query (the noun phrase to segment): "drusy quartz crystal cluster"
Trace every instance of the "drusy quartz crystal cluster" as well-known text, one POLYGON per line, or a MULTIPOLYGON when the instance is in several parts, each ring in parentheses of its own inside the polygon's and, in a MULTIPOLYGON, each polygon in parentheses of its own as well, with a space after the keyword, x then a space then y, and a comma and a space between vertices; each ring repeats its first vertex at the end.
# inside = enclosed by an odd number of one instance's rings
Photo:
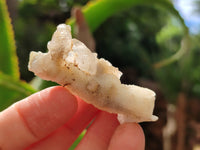
POLYGON ((84 101, 91 104, 100 109, 105 111, 118 114, 118 118, 121 123, 126 122, 133 122, 154 121, 158 120, 156 116, 152 115, 153 113, 155 98, 155 94, 152 90, 134 85, 129 85, 121 84, 120 79, 122 73, 108 61, 102 58, 98 59, 96 53, 92 53, 83 43, 76 39, 73 39, 71 35, 71 28, 69 25, 59 24, 50 42, 48 42, 48 53, 35 52, 31 52, 30 57, 29 66, 29 70, 33 72, 38 76, 45 80, 50 80, 56 82, 65 87, 75 95, 79 96, 84 101))

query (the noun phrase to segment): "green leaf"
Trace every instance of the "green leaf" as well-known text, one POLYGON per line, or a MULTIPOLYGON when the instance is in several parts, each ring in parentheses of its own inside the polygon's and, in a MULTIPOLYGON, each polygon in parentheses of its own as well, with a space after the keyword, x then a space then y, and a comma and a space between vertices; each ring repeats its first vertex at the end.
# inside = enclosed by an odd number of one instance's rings
MULTIPOLYGON (((83 13, 90 29, 92 32, 94 31, 107 19, 118 12, 122 11, 131 7, 135 5, 143 2, 145 0, 97 0, 95 1, 90 1, 87 5, 82 8, 83 13)), ((70 18, 72 19, 67 20, 67 24, 70 24, 72 28, 72 32, 74 27, 75 22, 74 18, 70 18)))
POLYGON ((86 133, 87 130, 84 130, 79 136, 69 149, 70 150, 74 150, 76 147, 80 142, 86 133))
MULTIPOLYGON (((153 5, 151 4, 159 5, 163 7, 178 18, 186 31, 187 29, 187 28, 182 18, 179 14, 177 10, 174 8, 172 3, 166 0, 95 0, 97 1, 92 1, 90 2, 82 8, 85 18, 92 32, 96 30, 104 21, 113 15, 119 12, 127 9, 137 5, 153 5)), ((75 21, 74 18, 70 18, 66 23, 71 25, 73 29, 75 21)))
POLYGON ((11 23, 11 18, 10 20, 9 15, 5 0, 0 0, 0 71, 15 78, 19 78, 19 74, 18 63, 16 53, 16 49, 15 45, 14 34, 11 23))
POLYGON ((30 86, 30 85, 25 82, 19 80, 7 75, 0 72, 0 104, 0 111, 4 109, 13 103, 30 95, 36 92, 38 92, 30 86))

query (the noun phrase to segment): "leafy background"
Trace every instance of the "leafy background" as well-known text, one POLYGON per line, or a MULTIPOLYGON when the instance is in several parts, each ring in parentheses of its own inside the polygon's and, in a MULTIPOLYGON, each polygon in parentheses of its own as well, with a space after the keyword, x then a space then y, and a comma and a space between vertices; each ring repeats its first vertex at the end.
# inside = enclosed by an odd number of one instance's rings
MULTIPOLYGON (((46 44, 50 39, 57 25, 65 22, 71 25, 75 32, 75 19, 71 14, 72 9, 76 6, 81 7, 90 31, 91 31, 96 44, 95 49, 99 56, 108 59, 113 65, 118 67, 124 74, 121 79, 122 83, 133 84, 148 87, 156 91, 157 95, 155 114, 159 116, 159 121, 155 123, 145 123, 141 124, 145 132, 146 138, 146 149, 152 150, 187 149, 193 149, 198 148, 200 131, 197 127, 200 121, 199 110, 195 108, 200 105, 200 63, 198 60, 200 54, 199 47, 200 34, 190 34, 182 18, 174 7, 170 0, 99 0, 95 1, 81 0, 31 0, 27 1, 23 0, 18 1, 14 0, 1 0, 0 3, 0 110, 3 110, 15 102, 40 90, 50 86, 55 85, 55 83, 44 81, 37 77, 27 70, 28 59, 30 51, 47 51, 46 44), (175 123, 174 127, 168 127, 170 123, 175 123), (183 127, 179 124, 187 124, 183 127), (186 104, 183 107, 179 104, 186 104), (176 116, 178 114, 179 121, 176 116), (186 134, 179 134, 184 132, 186 134)), ((77 145, 84 133, 83 133, 71 148, 72 150, 77 145)))

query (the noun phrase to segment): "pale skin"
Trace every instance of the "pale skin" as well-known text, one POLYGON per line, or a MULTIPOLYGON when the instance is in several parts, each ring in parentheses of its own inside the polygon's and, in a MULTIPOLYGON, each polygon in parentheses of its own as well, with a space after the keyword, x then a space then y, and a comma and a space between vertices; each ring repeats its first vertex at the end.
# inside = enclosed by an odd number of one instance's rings
POLYGON ((115 114, 111 114, 99 110, 74 96, 63 87, 57 86, 55 87, 51 87, 30 96, 14 104, 0 113, 0 150, 67 150, 72 144, 83 130, 87 127, 91 120, 94 120, 87 130, 86 134, 76 148, 76 150, 126 150, 144 150, 145 142, 144 134, 142 128, 136 123, 127 123, 120 125, 115 114))

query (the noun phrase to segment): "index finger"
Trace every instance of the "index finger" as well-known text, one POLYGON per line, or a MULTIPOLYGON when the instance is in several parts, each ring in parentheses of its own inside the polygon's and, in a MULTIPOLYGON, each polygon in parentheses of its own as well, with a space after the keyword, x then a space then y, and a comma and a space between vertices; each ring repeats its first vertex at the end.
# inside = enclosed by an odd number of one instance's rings
POLYGON ((43 138, 61 126, 69 120, 73 116, 77 109, 77 102, 75 97, 68 92, 65 88, 61 87, 53 87, 44 90, 33 95, 23 100, 16 103, 4 111, 0 113, 0 149, 7 150, 20 150, 25 148, 29 145, 43 138))

